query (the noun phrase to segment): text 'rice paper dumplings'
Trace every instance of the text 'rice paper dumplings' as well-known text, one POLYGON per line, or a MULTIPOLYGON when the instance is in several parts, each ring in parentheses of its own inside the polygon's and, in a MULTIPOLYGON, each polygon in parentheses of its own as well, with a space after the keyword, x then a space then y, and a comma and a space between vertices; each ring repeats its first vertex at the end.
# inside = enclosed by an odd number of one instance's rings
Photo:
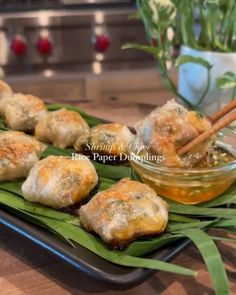
MULTIPOLYGON (((128 147, 130 143, 133 139, 133 135, 127 126, 117 123, 111 123, 109 124, 100 124, 91 128, 90 133, 88 140, 87 147, 86 145, 85 150, 89 150, 89 151, 103 155, 110 155, 115 157, 119 157, 119 159, 122 159, 122 155, 128 155, 128 147)), ((80 146, 79 140, 75 145, 75 149, 79 150, 78 149, 80 146)))

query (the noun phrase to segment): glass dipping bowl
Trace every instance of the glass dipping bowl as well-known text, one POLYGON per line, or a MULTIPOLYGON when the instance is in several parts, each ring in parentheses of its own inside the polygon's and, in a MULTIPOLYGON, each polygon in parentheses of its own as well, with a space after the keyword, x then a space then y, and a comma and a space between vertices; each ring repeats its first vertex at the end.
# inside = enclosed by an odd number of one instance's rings
POLYGON ((131 166, 140 177, 143 182, 151 186, 156 192, 160 196, 171 199, 184 204, 196 204, 210 200, 218 196, 227 190, 236 179, 236 132, 230 129, 224 128, 217 134, 216 145, 224 149, 235 157, 234 161, 221 165, 223 166, 216 166, 208 168, 181 168, 169 167, 158 164, 142 159, 140 152, 140 144, 143 145, 136 136, 134 140, 130 145, 129 150, 129 157, 131 166))

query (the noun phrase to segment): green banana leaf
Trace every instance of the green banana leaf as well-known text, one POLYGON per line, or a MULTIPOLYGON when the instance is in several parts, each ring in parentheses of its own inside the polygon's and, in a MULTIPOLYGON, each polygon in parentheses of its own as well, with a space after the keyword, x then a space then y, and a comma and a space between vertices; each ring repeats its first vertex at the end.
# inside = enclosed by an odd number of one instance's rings
POLYGON ((135 267, 141 267, 187 275, 195 275, 196 272, 173 264, 151 259, 141 258, 129 255, 123 252, 111 250, 98 238, 87 232, 79 226, 78 218, 62 212, 36 204, 33 204, 24 200, 18 196, 8 192, 0 190, 0 204, 3 204, 21 213, 25 213, 28 221, 30 216, 32 216, 32 222, 36 222, 38 226, 42 224, 50 231, 56 233, 65 240, 69 241, 75 242, 108 261, 124 266, 135 267))
POLYGON ((196 228, 181 230, 180 233, 192 240, 201 253, 207 267, 213 283, 215 292, 216 295, 230 295, 229 285, 225 269, 219 252, 212 238, 203 231, 196 228))
MULTIPOLYGON (((15 214, 31 222, 43 227, 74 247, 79 244, 107 260, 116 264, 132 267, 142 267, 188 275, 195 275, 194 271, 170 263, 144 258, 142 256, 186 237, 192 240, 201 253, 207 266, 212 279, 216 294, 229 294, 227 279, 221 258, 213 240, 225 240, 234 243, 236 239, 232 239, 221 237, 211 236, 205 231, 211 228, 236 234, 236 209, 229 207, 231 205, 236 203, 236 183, 225 193, 213 200, 199 205, 183 205, 167 199, 169 206, 169 222, 166 232, 160 236, 138 240, 132 243, 124 251, 112 251, 97 237, 85 231, 80 225, 79 218, 70 214, 41 205, 25 201, 22 197, 21 186, 24 180, 16 180, 18 181, 4 182, 0 183, 0 206, 7 207, 15 214)), ((108 188, 121 178, 128 177, 140 181, 135 172, 128 166, 122 166, 106 165, 94 162, 94 164, 99 176, 99 184, 96 191, 100 191, 108 188)), ((100 120, 86 114, 78 108, 66 105, 57 104, 48 106, 49 111, 57 110, 63 107, 77 111, 88 121, 91 127, 102 122, 100 120)), ((43 154, 43 158, 52 155, 59 155, 70 156, 74 149, 60 149, 48 144, 47 149, 43 154)), ((2 119, 0 119, 0 128, 3 132, 7 129, 2 119)))

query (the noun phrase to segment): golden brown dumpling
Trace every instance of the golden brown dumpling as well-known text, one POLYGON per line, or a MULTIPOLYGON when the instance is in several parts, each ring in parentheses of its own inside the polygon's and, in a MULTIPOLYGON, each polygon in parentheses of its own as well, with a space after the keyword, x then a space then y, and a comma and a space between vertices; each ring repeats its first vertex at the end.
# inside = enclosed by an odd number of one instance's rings
MULTIPOLYGON (((0 81, 0 102, 3 97, 11 96, 13 94, 12 90, 9 85, 1 80, 0 81)), ((4 115, 4 108, 5 107, 1 106, 1 101, 0 104, 0 115, 4 115)))
POLYGON ((89 140, 89 149, 94 152, 99 152, 97 153, 115 156, 119 156, 121 154, 128 154, 128 147, 133 138, 133 135, 127 126, 117 123, 112 123, 110 124, 104 124, 98 125, 92 128, 91 129, 89 140))
MULTIPOLYGON (((81 116, 79 113, 65 109, 60 109, 60 110, 49 113, 47 117, 46 117, 36 125, 35 131, 35 135, 37 139, 47 142, 51 142, 55 146, 62 148, 70 147, 74 145, 76 141, 81 144, 86 143, 89 135, 89 127, 85 120, 81 116)), ((77 150, 81 150, 80 149, 79 143, 77 149, 77 150)))
POLYGON ((8 131, 6 132, 0 132, 0 181, 11 180, 27 176, 30 170, 34 164, 38 162, 41 154, 47 147, 32 137, 27 135, 22 132, 12 131, 8 131))
POLYGON ((11 88, 8 84, 1 80, 0 81, 0 98, 6 94, 11 94, 13 93, 11 88))
POLYGON ((26 95, 19 93, 5 96, 0 100, 0 108, 4 114, 5 120, 7 124, 10 128, 14 130, 29 131, 33 130, 35 126, 47 113, 47 111, 44 102, 38 98, 32 95, 26 95))
MULTIPOLYGON (((189 165, 187 160, 179 157, 177 153, 180 148, 206 130, 210 128, 211 124, 210 121, 205 118, 195 111, 190 111, 185 108, 174 100, 169 100, 164 106, 156 108, 150 115, 136 125, 137 134, 143 142, 144 144, 149 146, 153 153, 164 156, 163 165, 180 167, 189 165)), ((207 141, 200 149, 190 151, 194 154, 200 153, 204 154, 209 149, 210 145, 207 141)))
POLYGON ((111 246, 117 248, 121 248, 138 237, 143 236, 160 234, 165 230, 168 220, 168 207, 166 202, 156 195, 155 191, 145 184, 127 179, 123 179, 108 189, 97 194, 86 204, 81 207, 79 211, 80 220, 82 225, 87 231, 96 233, 107 243, 111 246))
POLYGON ((32 168, 28 177, 22 186, 23 195, 26 200, 39 203, 56 208, 63 208, 79 202, 88 196, 88 195, 96 185, 98 181, 98 177, 95 169, 93 165, 87 157, 80 155, 81 157, 74 160, 68 157, 60 156, 50 156, 40 161, 32 168))

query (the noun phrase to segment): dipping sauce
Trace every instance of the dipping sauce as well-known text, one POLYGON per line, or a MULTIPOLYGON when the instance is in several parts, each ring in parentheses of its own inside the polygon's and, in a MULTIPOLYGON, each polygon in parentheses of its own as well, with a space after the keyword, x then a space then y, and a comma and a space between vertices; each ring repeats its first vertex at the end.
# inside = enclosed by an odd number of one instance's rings
MULTIPOLYGON (((165 166, 152 160, 145 160, 145 155, 147 156, 150 152, 146 150, 141 150, 137 148, 141 144, 139 138, 136 138, 130 146, 130 154, 131 158, 130 163, 132 167, 140 177, 144 183, 148 184, 155 190, 158 195, 186 204, 195 204, 210 200, 218 196, 224 192, 229 188, 236 178, 236 158, 229 152, 225 149, 218 147, 224 145, 224 134, 227 134, 227 141, 229 138, 236 143, 236 134, 232 131, 228 129, 224 129, 216 136, 216 144, 212 153, 208 157, 207 155, 196 162, 190 167, 178 168, 165 166)), ((231 151, 233 147, 236 155, 236 148, 231 146, 231 151)))

